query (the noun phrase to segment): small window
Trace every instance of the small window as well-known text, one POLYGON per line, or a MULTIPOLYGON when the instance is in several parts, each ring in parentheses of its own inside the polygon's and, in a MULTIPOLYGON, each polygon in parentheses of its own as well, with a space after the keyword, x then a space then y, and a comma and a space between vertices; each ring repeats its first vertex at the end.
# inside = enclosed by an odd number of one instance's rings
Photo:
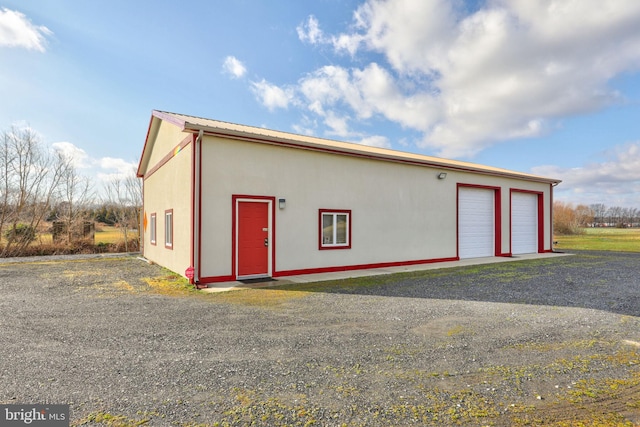
POLYGON ((166 210, 165 213, 165 247, 172 249, 173 247, 173 210, 166 210))
POLYGON ((351 210, 320 210, 320 249, 347 249, 351 247, 351 210))
POLYGON ((157 241, 156 232, 156 228, 157 220, 156 213, 152 213, 150 216, 150 242, 152 245, 156 245, 157 241))

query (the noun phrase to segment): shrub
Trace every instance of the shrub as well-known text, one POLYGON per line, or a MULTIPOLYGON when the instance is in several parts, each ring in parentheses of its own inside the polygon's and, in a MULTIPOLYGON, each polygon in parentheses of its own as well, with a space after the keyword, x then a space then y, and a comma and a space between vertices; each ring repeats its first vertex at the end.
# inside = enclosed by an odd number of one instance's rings
POLYGON ((7 240, 11 240, 16 241, 23 243, 29 243, 33 242, 36 238, 36 229, 32 225, 19 223, 10 228, 5 231, 5 236, 7 240))
MULTIPOLYGON (((127 243, 128 252, 136 252, 140 250, 140 243, 138 238, 130 238, 127 243)), ((120 241, 114 244, 113 243, 114 248, 113 252, 125 252, 125 246, 124 241, 120 241)))
POLYGON ((583 212, 585 207, 581 206, 574 208, 571 204, 567 204, 556 200, 553 205, 553 221, 554 233, 558 235, 576 235, 585 233, 584 228, 588 220, 587 215, 583 212))

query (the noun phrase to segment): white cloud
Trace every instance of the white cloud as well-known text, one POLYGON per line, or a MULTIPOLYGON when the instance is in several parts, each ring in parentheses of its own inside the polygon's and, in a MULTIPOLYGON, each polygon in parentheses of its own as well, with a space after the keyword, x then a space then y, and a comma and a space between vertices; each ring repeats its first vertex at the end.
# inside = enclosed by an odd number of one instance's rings
POLYGON ((329 134, 348 137, 352 132, 347 129, 347 120, 351 118, 348 112, 338 110, 343 106, 356 114, 359 119, 370 119, 375 113, 395 121, 401 121, 407 126, 426 131, 438 115, 437 105, 427 96, 420 94, 405 96, 392 75, 375 62, 363 69, 354 69, 350 70, 336 66, 325 66, 301 79, 297 88, 307 107, 310 111, 324 118, 324 122, 331 130, 329 134), (431 112, 430 117, 424 115, 426 111, 431 112))
POLYGON ((555 166, 541 166, 533 169, 532 172, 540 175, 553 177, 564 181, 556 188, 556 198, 560 200, 565 199, 572 202, 585 204, 602 203, 608 206, 614 206, 618 205, 630 207, 640 207, 640 154, 640 142, 635 142, 614 147, 601 155, 605 161, 590 163, 581 167, 571 168, 562 168, 555 166))
POLYGON ((325 109, 334 106, 340 102, 344 102, 354 110, 362 115, 367 115, 362 104, 357 88, 353 85, 349 71, 339 66, 325 66, 302 78, 299 82, 297 89, 305 99, 307 108, 313 112, 321 116, 325 115, 325 109))
POLYGON ((98 163, 102 171, 97 174, 100 179, 105 182, 109 182, 118 179, 123 179, 133 175, 135 176, 137 165, 135 162, 128 162, 120 158, 104 157, 98 160, 98 163))
POLYGON ((69 142, 57 142, 52 144, 53 149, 67 159, 69 159, 74 167, 81 169, 84 169, 92 167, 93 163, 86 152, 86 151, 80 148, 69 142))
POLYGON ((296 133, 310 136, 314 136, 316 130, 318 126, 316 120, 309 117, 304 114, 301 120, 298 124, 293 124, 292 127, 296 133))
POLYGON ((376 135, 370 136, 362 138, 358 143, 364 145, 381 148, 391 148, 391 145, 387 137, 383 136, 376 135))
POLYGON ((454 10, 454 5, 460 2, 448 0, 398 0, 390 1, 368 0, 354 12, 355 31, 331 38, 337 50, 346 49, 353 54, 359 48, 381 52, 385 54, 393 68, 401 71, 418 70, 422 72, 440 61, 444 54, 444 48, 454 36, 456 31, 455 24, 458 18, 454 10))
POLYGON ((239 78, 243 77, 246 73, 246 68, 242 62, 233 56, 227 56, 224 61, 223 65, 223 69, 225 73, 229 74, 233 78, 239 78))
POLYGON ((56 142, 51 145, 54 151, 61 154, 71 160, 72 164, 78 171, 92 179, 96 180, 98 185, 103 186, 117 179, 124 179, 131 176, 135 176, 137 168, 137 162, 133 162, 118 158, 108 157, 96 158, 92 157, 83 149, 69 142, 56 142))
POLYGON ((289 104, 293 101, 293 94, 291 90, 286 88, 281 88, 264 80, 264 79, 258 82, 252 82, 252 91, 261 103, 270 110, 274 110, 278 108, 287 108, 289 104))
POLYGON ((352 134, 349 128, 349 117, 347 116, 341 115, 333 111, 328 111, 325 115, 324 122, 330 129, 327 135, 332 135, 337 136, 343 138, 349 138, 352 134))
POLYGON ((322 31, 319 27, 319 24, 316 18, 312 14, 308 19, 306 23, 300 25, 296 28, 299 39, 303 42, 308 42, 312 44, 322 43, 326 42, 325 37, 322 31))
POLYGON ((0 47, 4 46, 9 47, 17 47, 44 52, 46 44, 46 37, 53 34, 47 27, 34 25, 23 13, 3 8, 0 11, 0 47))
POLYGON ((362 62, 369 54, 382 55, 384 59, 349 68, 334 65, 324 66, 302 77, 295 85, 282 89, 262 81, 260 85, 263 103, 272 109, 290 104, 293 99, 310 114, 318 114, 335 133, 335 121, 327 120, 328 110, 337 116, 352 117, 350 124, 377 116, 422 133, 421 147, 445 157, 470 157, 484 149, 505 140, 538 136, 555 128, 562 118, 597 110, 621 101, 621 96, 608 86, 611 79, 625 72, 638 72, 640 66, 640 3, 623 0, 599 0, 567 1, 492 0, 470 13, 461 1, 441 0, 368 0, 354 12, 352 27, 344 34, 326 35, 320 28, 320 23, 312 16, 296 30, 301 41, 332 46, 338 54, 346 52, 362 62))

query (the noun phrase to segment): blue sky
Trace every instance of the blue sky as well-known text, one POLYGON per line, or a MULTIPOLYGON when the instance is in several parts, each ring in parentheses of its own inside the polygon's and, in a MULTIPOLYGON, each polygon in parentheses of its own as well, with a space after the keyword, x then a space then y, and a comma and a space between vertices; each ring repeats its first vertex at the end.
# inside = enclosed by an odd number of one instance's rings
POLYGON ((640 2, 623 0, 512 0, 458 1, 454 0, 162 1, 0 0, 0 130, 27 125, 37 131, 46 145, 74 154, 80 171, 101 181, 132 171, 140 156, 152 109, 157 109, 267 128, 475 162, 562 179, 555 198, 564 202, 640 208, 640 2))

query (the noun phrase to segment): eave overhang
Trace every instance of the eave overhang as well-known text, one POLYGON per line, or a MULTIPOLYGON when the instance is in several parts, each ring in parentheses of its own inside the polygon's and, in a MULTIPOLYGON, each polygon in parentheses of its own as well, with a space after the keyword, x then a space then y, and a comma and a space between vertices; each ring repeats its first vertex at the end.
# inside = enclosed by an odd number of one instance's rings
POLYGON ((547 183, 555 186, 562 180, 550 178, 472 163, 386 149, 301 135, 230 123, 160 111, 153 111, 138 171, 138 177, 143 176, 143 170, 147 168, 148 154, 150 142, 156 137, 160 121, 166 121, 178 127, 184 132, 197 133, 202 131, 205 135, 251 142, 274 145, 369 159, 437 168, 444 170, 470 172, 479 174, 547 183))

